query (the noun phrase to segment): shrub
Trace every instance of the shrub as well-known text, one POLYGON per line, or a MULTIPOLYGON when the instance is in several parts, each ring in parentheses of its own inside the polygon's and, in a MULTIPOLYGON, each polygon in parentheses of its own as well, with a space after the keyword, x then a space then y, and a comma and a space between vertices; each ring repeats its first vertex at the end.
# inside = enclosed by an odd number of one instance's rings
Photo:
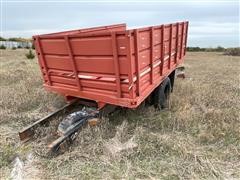
POLYGON ((20 49, 23 47, 19 45, 16 47, 20 49))
POLYGON ((28 42, 29 40, 24 38, 16 37, 11 37, 13 38, 9 38, 8 41, 22 42, 28 42))
POLYGON ((187 51, 194 52, 198 52, 202 51, 209 52, 224 52, 226 49, 224 47, 218 46, 214 48, 209 47, 209 48, 192 47, 187 47, 187 51))
POLYGON ((17 48, 16 47, 12 47, 12 50, 16 50, 17 48))
POLYGON ((240 48, 229 48, 225 50, 224 55, 236 56, 240 56, 240 48))
POLYGON ((26 59, 33 59, 35 56, 31 49, 30 49, 28 53, 24 55, 28 58, 26 59))
POLYGON ((6 41, 6 39, 0 36, 0 41, 6 41))
POLYGON ((0 49, 6 49, 6 48, 3 44, 2 46, 1 44, 0 49))
POLYGON ((187 51, 194 52, 198 52, 203 50, 199 47, 187 47, 187 51))
POLYGON ((217 52, 224 52, 225 50, 225 48, 220 46, 219 46, 214 50, 217 52))

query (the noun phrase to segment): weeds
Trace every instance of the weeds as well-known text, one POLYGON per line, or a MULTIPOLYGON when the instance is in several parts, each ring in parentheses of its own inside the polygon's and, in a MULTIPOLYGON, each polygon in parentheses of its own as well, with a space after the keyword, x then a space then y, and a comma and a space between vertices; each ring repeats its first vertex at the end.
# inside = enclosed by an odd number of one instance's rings
POLYGON ((15 153, 16 153, 15 150, 12 145, 8 144, 2 144, 0 150, 0 168, 4 166, 6 166, 13 161, 15 153))
POLYGON ((236 56, 240 56, 240 48, 229 48, 227 49, 226 49, 224 53, 225 55, 236 56))
POLYGON ((5 50, 6 48, 4 45, 0 45, 0 49, 5 50))
POLYGON ((25 53, 26 58, 29 59, 34 59, 35 56, 33 52, 32 53, 32 49, 30 49, 26 55, 25 53))

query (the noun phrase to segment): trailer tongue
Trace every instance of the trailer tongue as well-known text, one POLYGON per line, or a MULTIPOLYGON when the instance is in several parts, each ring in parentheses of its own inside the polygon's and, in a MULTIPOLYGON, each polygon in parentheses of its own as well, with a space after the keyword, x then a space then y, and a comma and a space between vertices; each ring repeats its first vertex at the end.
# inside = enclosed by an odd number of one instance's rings
POLYGON ((58 127, 58 134, 61 136, 53 142, 48 146, 51 153, 52 152, 56 152, 60 147, 61 143, 62 143, 67 140, 71 142, 76 138, 75 133, 89 120, 98 117, 99 113, 99 111, 93 109, 87 108, 89 109, 84 108, 80 111, 74 112, 70 114, 61 121, 58 127))
MULTIPOLYGON (((80 128, 90 121, 91 121, 90 125, 95 125, 99 119, 100 115, 105 110, 103 109, 100 111, 95 108, 91 107, 83 107, 81 110, 71 113, 64 118, 62 120, 59 124, 57 130, 58 138, 48 145, 49 152, 52 153, 56 153, 61 148, 61 144, 67 143, 70 144, 75 139, 76 135, 80 128)), ((32 125, 25 128, 21 131, 19 132, 19 136, 22 141, 25 142, 31 139, 34 135, 35 131, 37 128, 46 124, 55 116, 56 116, 61 112, 67 110, 70 106, 78 104, 77 103, 77 101, 76 101, 64 106, 58 110, 50 114, 38 121, 37 121, 32 125)))

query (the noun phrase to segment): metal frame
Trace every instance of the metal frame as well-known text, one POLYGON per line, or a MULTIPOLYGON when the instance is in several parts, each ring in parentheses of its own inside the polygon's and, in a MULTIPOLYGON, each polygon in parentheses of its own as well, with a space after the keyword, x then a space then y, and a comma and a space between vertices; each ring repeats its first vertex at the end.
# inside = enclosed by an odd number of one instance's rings
POLYGON ((51 82, 49 75, 48 68, 46 64, 46 61, 44 57, 41 44, 39 39, 41 38, 37 37, 34 39, 36 39, 36 43, 37 47, 36 48, 38 52, 37 53, 39 57, 40 55, 39 61, 40 59, 41 64, 39 64, 43 66, 43 69, 41 66, 41 70, 42 72, 44 77, 46 74, 47 80, 47 84, 51 86, 52 85, 51 82))
POLYGON ((187 20, 186 24, 186 28, 185 39, 185 43, 184 56, 186 54, 187 44, 188 30, 189 22, 187 20))
POLYGON ((126 41, 127 54, 128 64, 127 62, 128 66, 128 74, 129 84, 130 96, 131 98, 135 98, 136 97, 136 93, 134 93, 133 88, 134 90, 133 86, 134 86, 133 78, 132 63, 132 57, 131 42, 131 37, 132 39, 131 33, 132 32, 128 31, 125 33, 126 41))
POLYGON ((179 23, 177 23, 176 26, 176 38, 175 51, 175 63, 177 63, 178 55, 178 49, 179 35, 179 23))
POLYGON ((80 80, 78 76, 78 74, 75 61, 74 56, 72 50, 72 49, 69 38, 67 35, 64 37, 65 40, 68 53, 69 57, 71 61, 72 66, 72 70, 73 70, 77 86, 78 86, 79 90, 80 91, 81 91, 81 87, 80 80))
POLYGON ((172 32, 173 26, 171 23, 170 28, 169 42, 169 55, 168 68, 170 69, 171 68, 171 64, 172 50, 172 32))
POLYGON ((118 53, 117 46, 116 33, 114 32, 112 32, 111 36, 112 40, 112 44, 113 56, 113 60, 115 72, 116 80, 117 96, 117 97, 121 98, 121 87, 119 68, 119 64, 118 53))
POLYGON ((151 83, 152 85, 154 81, 153 77, 154 73, 154 65, 153 67, 154 63, 154 53, 153 55, 154 51, 154 41, 155 43, 154 38, 155 38, 154 35, 154 27, 151 27, 150 34, 150 56, 151 70, 151 83))
POLYGON ((19 133, 20 140, 25 142, 29 140, 34 136, 36 128, 40 125, 41 125, 45 124, 51 120, 51 118, 62 112, 66 110, 70 107, 74 105, 77 101, 73 101, 68 104, 67 104, 61 108, 53 112, 37 121, 21 130, 19 133))
POLYGON ((182 48, 183 50, 183 46, 184 32, 184 27, 185 23, 183 21, 182 25, 182 29, 181 38, 180 51, 180 58, 181 60, 183 55, 183 51, 182 48))
POLYGON ((135 58, 136 74, 136 79, 137 77, 136 81, 137 87, 137 95, 139 96, 141 95, 140 90, 140 72, 139 57, 139 42, 138 29, 135 29, 134 32, 134 39, 135 53, 134 51, 135 58))
POLYGON ((165 33, 164 35, 165 30, 165 26, 163 25, 162 24, 161 31, 161 38, 162 36, 161 42, 162 46, 161 55, 161 68, 160 73, 162 77, 163 74, 163 69, 165 54, 165 42, 164 37, 165 33))

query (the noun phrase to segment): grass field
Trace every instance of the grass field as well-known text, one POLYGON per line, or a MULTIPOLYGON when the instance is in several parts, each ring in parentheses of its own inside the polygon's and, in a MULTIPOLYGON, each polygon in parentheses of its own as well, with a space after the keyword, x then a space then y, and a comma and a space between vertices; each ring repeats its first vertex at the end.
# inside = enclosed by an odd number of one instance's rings
POLYGON ((57 95, 45 91, 42 86, 42 82, 36 59, 30 60, 25 58, 26 50, 1 50, 1 65, 0 74, 1 80, 0 109, 0 179, 14 178, 17 174, 25 179, 138 179, 240 179, 240 173, 240 86, 240 57, 224 56, 220 53, 208 52, 188 53, 185 59, 186 79, 176 79, 171 102, 171 109, 160 112, 151 107, 125 111, 118 111, 104 120, 96 127, 85 127, 79 134, 75 142, 65 153, 55 157, 49 157, 45 152, 43 145, 49 131, 54 131, 55 126, 45 127, 39 130, 39 138, 27 144, 20 144, 17 134, 18 130, 65 104, 63 98, 57 95), (21 161, 16 161, 17 156, 21 161))

